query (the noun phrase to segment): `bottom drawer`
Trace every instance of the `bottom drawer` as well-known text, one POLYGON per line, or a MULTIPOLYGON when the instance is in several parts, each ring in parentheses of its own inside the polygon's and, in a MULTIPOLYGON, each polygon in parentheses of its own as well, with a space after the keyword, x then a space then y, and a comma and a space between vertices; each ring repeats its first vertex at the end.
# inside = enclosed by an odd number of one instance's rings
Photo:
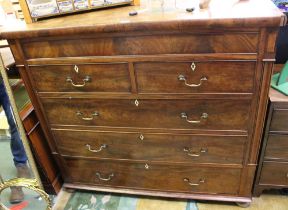
POLYGON ((236 194, 238 193, 241 169, 220 168, 212 167, 202 167, 179 165, 170 165, 147 163, 133 163, 121 161, 97 161, 73 159, 67 159, 65 160, 69 176, 66 182, 79 183, 83 184, 107 186, 140 189, 158 190, 162 191, 193 192, 200 193, 223 194, 236 194))
POLYGON ((263 165, 261 173, 260 184, 265 185, 271 185, 288 186, 288 163, 276 162, 264 162, 263 165))

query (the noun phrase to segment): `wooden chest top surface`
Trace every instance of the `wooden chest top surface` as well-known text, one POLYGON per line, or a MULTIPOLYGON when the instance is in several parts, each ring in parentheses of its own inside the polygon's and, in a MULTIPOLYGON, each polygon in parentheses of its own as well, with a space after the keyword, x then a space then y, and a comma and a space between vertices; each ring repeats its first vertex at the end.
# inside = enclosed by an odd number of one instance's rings
POLYGON ((272 88, 270 88, 269 97, 271 102, 286 102, 288 105, 288 96, 287 96, 272 88))
POLYGON ((141 11, 141 7, 133 6, 117 8, 106 10, 98 11, 70 16, 66 16, 53 19, 45 20, 30 24, 9 22, 4 26, 1 34, 2 38, 9 39, 59 35, 76 34, 87 34, 95 32, 105 33, 110 32, 119 32, 156 30, 196 30, 199 28, 209 28, 238 27, 257 27, 262 26, 267 27, 272 26, 282 25, 286 22, 286 18, 270 0, 226 0, 224 5, 221 0, 212 0, 208 9, 197 9, 191 13, 185 11, 185 9, 179 10, 174 9, 160 10, 162 9, 141 11), (129 16, 129 12, 133 10, 140 11, 138 15, 134 16, 129 16))

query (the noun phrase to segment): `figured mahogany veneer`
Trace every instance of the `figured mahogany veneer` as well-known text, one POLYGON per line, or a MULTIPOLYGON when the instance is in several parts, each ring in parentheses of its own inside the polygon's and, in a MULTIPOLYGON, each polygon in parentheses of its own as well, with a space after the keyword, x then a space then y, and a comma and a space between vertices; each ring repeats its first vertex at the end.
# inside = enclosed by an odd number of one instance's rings
POLYGON ((258 34, 256 33, 240 34, 242 33, 225 33, 209 35, 211 34, 196 35, 192 34, 153 35, 145 36, 141 35, 133 36, 125 35, 110 37, 96 38, 68 39, 70 40, 65 39, 38 41, 34 41, 26 40, 23 44, 23 49, 26 57, 29 58, 65 57, 94 56, 136 55, 179 54, 215 53, 257 53, 257 46, 258 34), (37 50, 37 48, 41 48, 41 50, 37 50))
POLYGON ((225 7, 219 7, 220 4, 211 2, 209 9, 199 10, 192 13, 179 10, 140 12, 137 16, 129 17, 128 13, 134 8, 128 7, 94 12, 49 20, 25 26, 8 29, 2 33, 3 38, 8 39, 22 76, 54 156, 60 167, 66 186, 79 189, 90 189, 122 193, 244 202, 251 201, 251 193, 257 161, 268 96, 268 90, 275 52, 275 41, 279 25, 286 23, 284 17, 269 0, 232 1, 225 1, 225 7), (261 11, 256 8, 260 3, 261 11))
POLYGON ((243 62, 236 61, 232 62, 222 61, 213 61, 209 62, 177 62, 154 62, 138 63, 134 64, 135 73, 137 78, 138 90, 140 94, 145 93, 205 93, 209 92, 213 93, 228 92, 249 93, 253 92, 253 80, 256 62, 243 62), (202 77, 208 78, 202 85, 196 88, 192 88, 188 86, 190 84, 199 84, 202 77), (180 75, 184 76, 187 81, 187 85, 185 85, 185 81, 178 80, 180 75))
POLYGON ((57 143, 60 154, 66 156, 74 156, 101 159, 99 158, 114 159, 125 159, 161 161, 195 163, 212 163, 241 164, 243 160, 244 148, 247 138, 246 136, 217 136, 197 135, 162 133, 148 133, 140 132, 136 133, 130 132, 111 132, 79 130, 57 129, 53 129, 53 134, 57 143), (229 152, 226 151, 229 147, 229 152))
POLYGON ((32 77, 35 82, 35 89, 40 92, 130 92, 131 88, 129 76, 128 65, 127 63, 99 63, 101 64, 69 65, 57 65, 35 66, 30 67, 32 77), (81 88, 72 86, 71 83, 72 82, 76 85, 79 84, 84 84, 82 80, 88 77, 87 85, 81 88), (72 81, 66 81, 70 77, 72 81))
POLYGON ((224 100, 208 99, 204 100, 190 99, 157 99, 144 100, 136 99, 132 100, 122 99, 91 99, 83 98, 79 99, 73 98, 58 99, 52 98, 44 98, 41 100, 47 117, 50 124, 55 125, 77 125, 113 127, 127 127, 146 128, 193 129, 228 130, 235 130, 248 131, 250 100, 224 100), (180 114, 187 114, 187 118, 180 114), (202 117, 207 113, 207 118, 202 117), (194 123, 187 121, 194 121, 194 123))
POLYGON ((240 169, 232 169, 196 167, 189 167, 189 165, 163 165, 143 162, 141 163, 134 163, 115 161, 90 161, 69 159, 65 159, 66 168, 68 168, 69 178, 72 182, 94 185, 120 187, 140 189, 157 190, 175 192, 186 192, 191 193, 195 192, 199 193, 226 194, 237 194, 239 188, 238 181, 240 177, 240 169))
MULTIPOLYGON (((255 73, 256 62, 240 61, 215 61, 205 62, 201 61, 189 62, 179 62, 144 62, 134 63, 135 75, 137 79, 137 85, 139 94, 146 93, 205 93, 209 92, 213 93, 226 92, 251 93, 253 90, 253 77, 255 73), (196 88, 191 89, 191 87, 187 86, 184 81, 178 80, 181 74, 187 79, 187 83, 199 84, 202 77, 206 77, 208 81, 203 81, 202 85, 196 88), (193 65, 194 71, 190 66, 193 65), (239 77, 240 73, 243 76, 239 77)), ((76 61, 69 65, 65 64, 31 65, 30 68, 32 77, 35 82, 35 89, 39 92, 132 92, 129 75, 128 63, 100 63, 80 64, 76 61), (75 84, 83 84, 83 80, 88 76, 90 79, 84 87, 80 88, 71 86, 71 82, 65 81, 68 77, 72 79, 75 84)))

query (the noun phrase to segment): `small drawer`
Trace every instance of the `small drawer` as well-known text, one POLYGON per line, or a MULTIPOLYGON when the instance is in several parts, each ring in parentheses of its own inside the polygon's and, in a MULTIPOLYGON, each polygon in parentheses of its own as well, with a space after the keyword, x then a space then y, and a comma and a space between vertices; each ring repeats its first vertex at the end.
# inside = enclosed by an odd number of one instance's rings
POLYGON ((284 131, 288 132, 288 121, 287 123, 288 115, 288 109, 277 109, 273 111, 273 114, 269 131, 284 131))
POLYGON ((35 88, 38 92, 130 92, 131 90, 130 78, 127 63, 105 63, 100 64, 88 64, 66 65, 56 65, 34 66, 29 67, 30 71, 29 72, 31 75, 34 82, 35 88))
POLYGON ((240 100, 192 99, 184 99, 172 100, 168 99, 148 100, 102 99, 104 100, 87 98, 83 99, 72 98, 64 99, 43 98, 42 102, 50 124, 58 125, 89 126, 127 127, 146 128, 192 129, 232 130, 247 131, 249 124, 249 120, 250 100, 240 100))
POLYGON ((261 173, 260 184, 267 185, 271 185, 288 186, 288 163, 276 162, 270 162, 264 161, 261 173))
POLYGON ((196 163, 206 163, 241 164, 243 159, 244 147, 246 140, 246 136, 216 136, 173 134, 135 133, 123 132, 109 132, 99 131, 75 130, 52 129, 60 155, 82 157, 99 158, 120 159, 141 160, 162 161, 196 163))
POLYGON ((79 184, 83 184, 118 187, 138 189, 142 189, 168 191, 195 193, 228 194, 237 194, 239 187, 241 169, 220 168, 214 167, 194 167, 182 165, 163 165, 151 163, 133 163, 121 161, 89 161, 77 159, 65 159, 68 177, 66 177, 66 182, 70 182, 79 184))
POLYGON ((181 34, 141 35, 129 35, 129 33, 125 34, 125 37, 112 37, 86 38, 72 37, 64 39, 60 38, 46 41, 47 40, 22 40, 22 48, 27 59, 36 58, 74 57, 85 56, 107 56, 130 55, 146 55, 169 54, 189 54, 212 53, 256 53, 258 46, 258 33, 245 33, 241 32, 225 33, 208 33, 199 35, 199 34, 186 33, 181 32, 181 34))
POLYGON ((265 159, 283 159, 288 160, 288 135, 279 135, 269 134, 265 154, 265 159))
POLYGON ((255 67, 255 62, 225 62, 221 61, 205 62, 193 62, 157 62, 135 63, 134 66, 137 78, 138 89, 139 93, 228 93, 226 92, 235 93, 249 93, 253 92, 253 88, 255 67))

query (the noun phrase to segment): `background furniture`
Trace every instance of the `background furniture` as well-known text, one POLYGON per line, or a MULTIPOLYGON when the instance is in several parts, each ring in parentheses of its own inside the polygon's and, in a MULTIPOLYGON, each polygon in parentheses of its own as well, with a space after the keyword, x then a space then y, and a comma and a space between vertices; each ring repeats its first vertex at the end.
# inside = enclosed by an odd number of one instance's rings
POLYGON ((131 8, 121 8, 60 18, 5 31, 2 36, 7 38, 35 109, 50 147, 64 178, 66 188, 89 189, 112 192, 160 196, 243 202, 250 202, 252 188, 265 116, 269 86, 275 52, 275 40, 279 26, 285 24, 285 19, 271 1, 249 0, 251 1, 227 1, 227 7, 221 9, 216 5, 210 5, 209 11, 203 10, 191 14, 184 11, 162 12, 148 11, 132 17, 127 15, 131 8), (260 3, 263 7, 261 11, 251 9, 260 3))
POLYGON ((254 188, 254 196, 260 196, 263 190, 277 188, 275 189, 288 188, 288 97, 271 88, 269 96, 269 108, 266 122, 264 140, 263 140, 259 164, 257 171, 256 181, 254 188))
POLYGON ((52 156, 38 119, 36 116, 35 111, 31 103, 24 86, 21 86, 14 90, 16 103, 20 113, 19 113, 30 144, 31 149, 35 159, 41 180, 45 191, 49 194, 57 194, 60 190, 62 186, 62 179, 58 168, 52 156))

